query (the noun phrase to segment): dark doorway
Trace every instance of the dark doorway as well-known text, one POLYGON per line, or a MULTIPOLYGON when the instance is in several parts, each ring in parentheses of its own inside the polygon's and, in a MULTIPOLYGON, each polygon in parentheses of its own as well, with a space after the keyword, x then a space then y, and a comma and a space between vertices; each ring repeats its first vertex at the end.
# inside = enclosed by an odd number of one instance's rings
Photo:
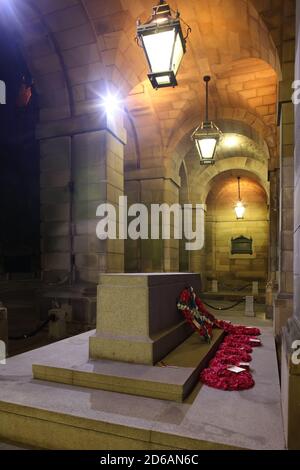
POLYGON ((38 102, 31 76, 18 46, 16 35, 0 20, 0 79, 6 84, 6 104, 0 104, 0 276, 16 273, 37 273, 39 269, 40 248, 39 185, 39 151, 35 136, 35 130, 38 117, 38 102))

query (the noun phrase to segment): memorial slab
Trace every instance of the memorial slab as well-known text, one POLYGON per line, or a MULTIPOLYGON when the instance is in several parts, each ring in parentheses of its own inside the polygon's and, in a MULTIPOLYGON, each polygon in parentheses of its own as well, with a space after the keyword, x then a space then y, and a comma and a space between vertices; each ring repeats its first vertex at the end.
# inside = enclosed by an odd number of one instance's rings
POLYGON ((192 332, 191 328, 186 323, 177 309, 177 300, 182 290, 188 286, 193 286, 197 292, 201 292, 201 279, 199 274, 163 273, 146 274, 101 274, 98 289, 97 312, 97 327, 96 334, 90 337, 89 351, 91 359, 107 359, 132 363, 153 365, 184 341, 192 332))

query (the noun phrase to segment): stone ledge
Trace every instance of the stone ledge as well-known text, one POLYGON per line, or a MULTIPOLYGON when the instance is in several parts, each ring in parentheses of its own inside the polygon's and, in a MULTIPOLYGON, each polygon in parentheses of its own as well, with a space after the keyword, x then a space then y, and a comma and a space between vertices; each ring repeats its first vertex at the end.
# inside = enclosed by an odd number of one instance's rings
POLYGON ((220 443, 219 444, 187 436, 172 434, 138 426, 122 425, 106 421, 98 421, 80 416, 66 414, 40 408, 29 407, 18 404, 8 404, 0 401, 0 436, 9 439, 14 439, 23 444, 37 447, 42 449, 65 450, 173 450, 183 449, 190 450, 242 450, 237 446, 233 446, 220 443))
MULTIPOLYGON (((206 344, 196 333, 185 341, 166 357, 163 362, 169 366, 163 367, 102 360, 92 361, 85 361, 85 356, 82 355, 82 344, 79 349, 77 345, 66 341, 65 348, 65 356, 72 359, 65 361, 60 365, 60 359, 54 361, 45 361, 32 365, 34 379, 84 387, 160 399, 182 402, 187 397, 199 380, 199 374, 213 356, 224 336, 224 332, 216 329, 211 344, 206 344)), ((86 347, 89 341, 86 340, 86 347)))
POLYGON ((88 362, 88 352, 85 345, 90 332, 8 359, 6 365, 0 365, 0 440, 14 440, 23 444, 45 449, 109 450, 136 449, 172 449, 209 450, 230 449, 275 450, 284 449, 284 445, 280 405, 280 393, 274 339, 270 328, 263 328, 263 347, 253 350, 253 368, 256 385, 253 389, 242 392, 228 392, 212 389, 204 386, 196 394, 192 403, 182 403, 85 388, 36 380, 32 380, 32 364, 44 361, 50 361, 68 367, 72 359, 65 354, 66 342, 74 343, 81 352, 84 362, 88 362), (270 433, 270 429, 276 429, 276 433, 270 433))
POLYGON ((165 356, 171 349, 192 334, 191 328, 184 320, 178 324, 155 335, 151 338, 146 336, 135 336, 117 335, 106 333, 97 333, 91 336, 89 342, 90 357, 95 360, 106 359, 112 359, 117 361, 146 364, 154 364, 165 356))

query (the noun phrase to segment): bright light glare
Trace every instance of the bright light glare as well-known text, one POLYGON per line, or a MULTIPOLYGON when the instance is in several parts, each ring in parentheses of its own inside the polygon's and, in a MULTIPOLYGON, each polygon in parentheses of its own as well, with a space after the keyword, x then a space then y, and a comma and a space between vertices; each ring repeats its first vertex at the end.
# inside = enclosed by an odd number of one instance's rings
POLYGON ((236 218, 239 219, 243 219, 245 214, 245 210, 246 210, 244 205, 242 201, 238 201, 235 207, 236 218))
POLYGON ((199 152, 203 159, 208 160, 212 160, 214 156, 217 140, 214 138, 206 138, 202 139, 196 140, 197 147, 199 152))
POLYGON ((158 84, 161 85, 170 84, 170 76, 168 75, 164 75, 166 76, 161 76, 156 78, 158 84))
POLYGON ((232 148, 238 145, 238 137, 233 135, 228 135, 230 136, 226 136, 224 140, 224 145, 229 148, 232 148))
POLYGON ((121 100, 115 95, 109 93, 104 97, 102 99, 102 106, 104 107, 106 114, 111 115, 115 113, 121 109, 121 100))

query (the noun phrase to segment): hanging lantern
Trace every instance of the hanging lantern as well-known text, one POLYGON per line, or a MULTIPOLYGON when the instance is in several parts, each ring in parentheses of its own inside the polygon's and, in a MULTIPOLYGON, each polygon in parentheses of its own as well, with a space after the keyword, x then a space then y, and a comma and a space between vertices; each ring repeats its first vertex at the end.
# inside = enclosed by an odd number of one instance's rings
POLYGON ((215 164, 215 156, 217 145, 222 134, 219 128, 211 121, 209 121, 208 114, 208 84, 211 79, 209 76, 205 76, 204 81, 206 85, 206 120, 196 129, 192 135, 192 140, 194 140, 200 159, 200 164, 215 164))
POLYGON ((150 70, 148 76, 154 89, 165 87, 173 87, 177 86, 176 76, 181 62, 186 50, 186 40, 192 29, 187 25, 187 33, 185 37, 182 32, 180 15, 178 11, 172 16, 173 11, 165 1, 161 0, 157 6, 153 7, 153 12, 151 17, 145 24, 137 23, 137 42, 144 50, 150 70))
POLYGON ((244 204, 241 199, 240 181, 241 179, 242 178, 238 177, 238 201, 234 209, 235 211, 237 220, 243 220, 244 218, 246 208, 244 204))

